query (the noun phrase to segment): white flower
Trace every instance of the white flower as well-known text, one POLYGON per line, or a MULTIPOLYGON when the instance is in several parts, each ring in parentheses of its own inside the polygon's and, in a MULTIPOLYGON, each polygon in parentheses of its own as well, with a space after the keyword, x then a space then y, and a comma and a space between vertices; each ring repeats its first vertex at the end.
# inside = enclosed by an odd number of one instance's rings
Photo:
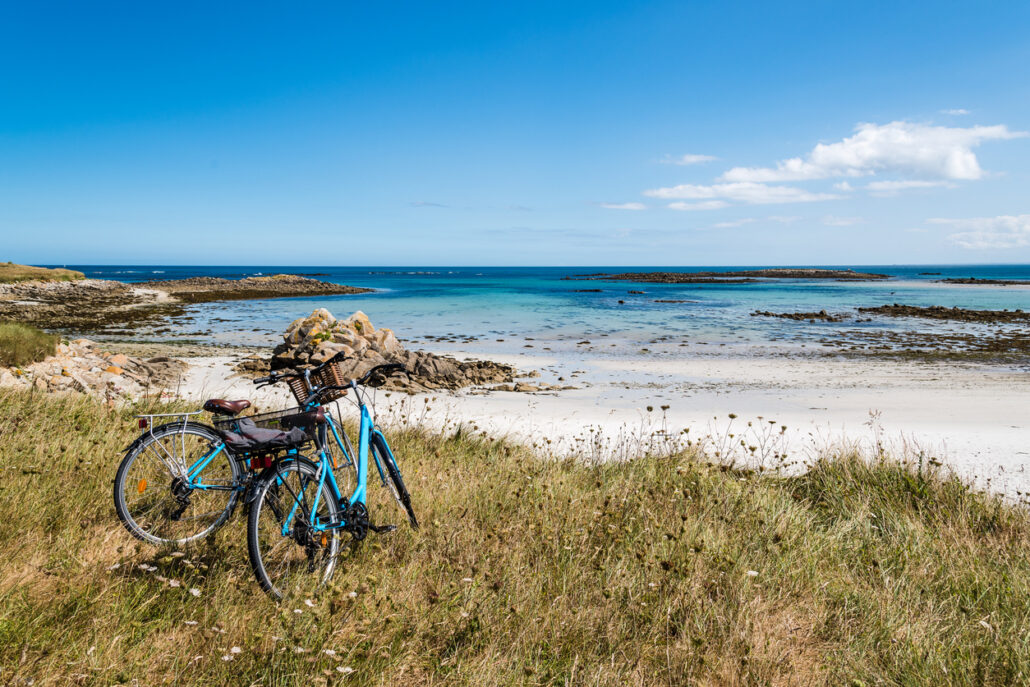
POLYGON ((307 651, 307 650, 299 646, 295 647, 295 653, 299 654, 304 653, 307 651))
POLYGON ((201 594, 201 590, 198 588, 189 588, 189 593, 195 597, 199 597, 201 594))
POLYGON ((198 625, 198 621, 188 620, 184 621, 185 624, 190 626, 194 626, 198 625))
POLYGON ((334 656, 336 655, 336 651, 332 649, 327 649, 323 650, 323 653, 329 656, 334 656))
POLYGON ((230 650, 231 655, 232 654, 240 654, 242 650, 241 647, 237 646, 233 646, 230 650))
POLYGON ((758 571, 752 570, 748 570, 746 573, 747 576, 752 577, 756 577, 759 575, 758 571))
POLYGON ((293 612, 296 614, 301 614, 304 612, 300 609, 293 609, 293 612))
POLYGON ((122 565, 119 563, 115 563, 107 568, 108 571, 112 571, 117 569, 122 565))
POLYGON ((303 602, 309 607, 314 607, 315 603, 311 600, 307 599, 303 602))
POLYGON ((181 585, 180 581, 179 581, 175 579, 170 579, 168 583, 169 583, 170 587, 176 588, 180 586, 181 585))
POLYGON ((462 582, 469 583, 470 583, 474 580, 473 579, 469 577, 464 577, 466 578, 462 578, 462 582))
POLYGON ((226 662, 234 660, 234 656, 229 654, 222 656, 222 660, 226 662))
POLYGON ((356 598, 358 594, 357 593, 356 591, 352 591, 348 593, 348 597, 354 599, 352 598, 356 598))
POLYGON ((338 672, 346 675, 354 672, 354 669, 348 666, 338 666, 337 669, 338 672))

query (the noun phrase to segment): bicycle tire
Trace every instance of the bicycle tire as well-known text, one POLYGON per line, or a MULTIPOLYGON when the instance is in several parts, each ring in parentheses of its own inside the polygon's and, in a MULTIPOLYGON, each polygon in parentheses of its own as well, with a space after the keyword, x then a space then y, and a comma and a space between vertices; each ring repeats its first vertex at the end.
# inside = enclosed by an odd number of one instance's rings
MULTIPOLYGON (((332 578, 342 542, 343 531, 339 529, 326 530, 319 535, 320 540, 304 547, 295 537, 298 523, 304 526, 310 524, 310 501, 306 501, 307 486, 314 482, 317 488, 318 468, 305 457, 297 457, 280 463, 270 475, 256 486, 248 517, 247 540, 251 566, 259 584, 264 591, 277 600, 296 595, 314 595, 332 578), (288 510, 294 513, 294 505, 301 512, 299 517, 295 514, 288 535, 281 534, 281 526, 288 510), (293 574, 305 567, 304 558, 309 572, 306 577, 293 574), (298 481, 293 487, 289 485, 291 473, 296 473, 298 481), (270 555, 277 549, 281 552, 276 556, 270 555), (283 553, 290 559, 282 558, 283 553)), ((333 523, 340 522, 342 512, 327 480, 323 483, 318 516, 333 523)))
MULTIPOLYGON (((176 439, 180 443, 183 462, 187 463, 187 441, 195 443, 195 447, 209 450, 222 439, 212 427, 198 423, 173 422, 154 427, 132 445, 120 463, 113 484, 113 494, 117 515, 129 533, 138 539, 157 546, 170 545, 180 546, 203 538, 213 533, 227 522, 240 497, 239 490, 188 490, 175 493, 177 477, 162 456, 174 456, 180 451, 176 447, 176 439), (200 523, 200 531, 191 531, 190 523, 200 523), (137 498, 131 500, 127 498, 128 491, 135 491, 137 498), (143 466, 144 460, 155 469, 149 472, 143 466), (180 498, 184 493, 186 498, 185 504, 180 498), (171 448, 164 442, 169 439, 171 448)), ((223 448, 223 455, 217 457, 200 473, 215 481, 210 484, 239 485, 242 469, 238 461, 223 448)))
POLYGON ((411 497, 402 479, 400 471, 393 458, 392 453, 386 445, 385 440, 377 434, 373 433, 370 442, 371 449, 375 452, 386 471, 386 481, 389 488, 402 511, 407 517, 412 528, 418 530, 419 524, 411 503, 411 497))

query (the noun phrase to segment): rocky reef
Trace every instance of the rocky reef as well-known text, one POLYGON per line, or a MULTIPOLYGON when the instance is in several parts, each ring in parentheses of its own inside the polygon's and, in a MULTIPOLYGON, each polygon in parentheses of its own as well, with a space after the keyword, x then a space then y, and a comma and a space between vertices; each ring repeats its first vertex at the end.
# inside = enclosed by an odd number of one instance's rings
POLYGON ((754 311, 749 314, 753 317, 758 316, 812 322, 816 321, 837 322, 841 322, 851 317, 848 313, 828 313, 825 309, 818 312, 790 312, 778 313, 770 311, 754 311))
POLYGON ((175 392, 187 367, 185 362, 161 356, 145 360, 103 351, 97 344, 86 339, 78 339, 66 344, 58 344, 56 355, 23 367, 0 368, 0 387, 33 388, 43 392, 79 392, 106 400, 137 400, 148 395, 169 395, 175 392))
POLYGON ((489 361, 463 361, 422 351, 408 351, 389 328, 376 329, 364 312, 358 311, 346 319, 338 320, 326 309, 320 308, 307 317, 296 319, 286 330, 283 342, 274 349, 271 360, 265 365, 254 359, 244 361, 240 371, 260 373, 265 369, 297 368, 307 365, 319 365, 341 352, 348 357, 341 365, 346 378, 360 377, 373 366, 386 363, 402 363, 409 371, 410 380, 397 375, 384 381, 384 386, 409 391, 420 391, 512 383, 517 375, 514 367, 489 361))
POLYGON ((129 335, 136 329, 167 330, 171 322, 186 315, 188 304, 218 301, 362 293, 372 290, 326 282, 295 275, 274 275, 235 280, 207 277, 130 284, 114 281, 87 279, 72 281, 30 281, 18 283, 0 283, 0 319, 25 323, 47 330, 78 334, 110 334, 129 335))
POLYGON ((214 301, 275 298, 295 296, 353 294, 371 292, 372 289, 336 284, 291 274, 278 274, 267 276, 257 276, 234 280, 212 277, 197 277, 175 280, 152 281, 141 283, 142 287, 163 291, 183 303, 194 303, 214 301))
POLYGON ((928 319, 983 323, 997 323, 1030 322, 1030 314, 1021 310, 983 310, 965 309, 956 307, 932 306, 927 307, 895 304, 872 307, 859 307, 858 311, 866 314, 893 317, 914 317, 928 319))
POLYGON ((576 275, 562 278, 566 280, 595 280, 682 284, 699 283, 741 284, 758 282, 763 279, 823 279, 845 281, 872 281, 889 279, 891 275, 859 272, 849 269, 840 270, 809 268, 773 268, 767 269, 720 272, 652 272, 611 274, 607 273, 597 273, 576 275))

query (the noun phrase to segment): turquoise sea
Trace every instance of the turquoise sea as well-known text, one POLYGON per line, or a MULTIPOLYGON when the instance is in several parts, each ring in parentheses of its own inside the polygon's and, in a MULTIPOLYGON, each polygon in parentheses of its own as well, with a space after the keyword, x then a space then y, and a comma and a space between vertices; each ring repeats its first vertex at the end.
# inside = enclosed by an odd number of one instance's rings
MULTIPOLYGON (((403 339, 424 341, 427 337, 474 338, 491 349, 521 347, 525 339, 557 341, 603 336, 644 342, 660 336, 700 343, 762 343, 819 334, 842 325, 829 323, 813 324, 750 316, 751 311, 842 311, 856 307, 898 303, 923 306, 938 305, 982 309, 1030 309, 1030 287, 952 285, 936 283, 946 277, 1030 280, 1030 265, 848 265, 855 270, 890 274, 891 280, 874 282, 841 282, 826 280, 774 280, 738 285, 687 284, 682 285, 562 280, 567 276, 601 272, 684 271, 724 271, 752 269, 756 266, 694 267, 517 267, 113 266, 67 265, 93 278, 130 282, 203 276, 233 278, 280 273, 303 274, 331 282, 374 288, 373 294, 201 304, 189 307, 192 320, 160 338, 186 338, 197 341, 259 345, 273 344, 289 322, 322 306, 341 317, 363 309, 377 326, 390 327, 403 339), (597 289, 601 292, 582 292, 578 289, 597 289)), ((941 324, 885 320, 847 326, 913 329, 941 324)))

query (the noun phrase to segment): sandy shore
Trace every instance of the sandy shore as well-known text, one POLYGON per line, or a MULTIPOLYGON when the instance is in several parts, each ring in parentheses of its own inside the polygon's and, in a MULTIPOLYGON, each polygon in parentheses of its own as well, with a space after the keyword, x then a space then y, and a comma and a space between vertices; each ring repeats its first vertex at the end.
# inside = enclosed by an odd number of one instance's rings
MULTIPOLYGON (((1030 477, 1024 468, 1030 460, 1030 373, 992 366, 876 360, 846 360, 816 357, 760 357, 686 354, 645 357, 603 357, 566 350, 551 355, 529 354, 490 355, 491 359, 541 373, 540 381, 576 385, 576 389, 558 392, 522 393, 468 390, 411 396, 379 392, 378 411, 384 423, 418 422, 437 429, 463 427, 528 443, 547 453, 607 460, 639 455, 643 450, 664 451, 685 440, 704 441, 710 451, 744 462, 769 466, 802 462, 829 448, 858 445, 867 451, 883 450, 913 459, 940 460, 981 485, 1013 494, 1030 491, 1030 477)), ((214 396, 252 399, 266 410, 284 407, 293 400, 284 386, 256 391, 251 381, 232 375, 233 356, 194 357, 182 394, 195 400, 214 396)), ((439 349, 459 357, 483 357, 482 352, 439 349)))

